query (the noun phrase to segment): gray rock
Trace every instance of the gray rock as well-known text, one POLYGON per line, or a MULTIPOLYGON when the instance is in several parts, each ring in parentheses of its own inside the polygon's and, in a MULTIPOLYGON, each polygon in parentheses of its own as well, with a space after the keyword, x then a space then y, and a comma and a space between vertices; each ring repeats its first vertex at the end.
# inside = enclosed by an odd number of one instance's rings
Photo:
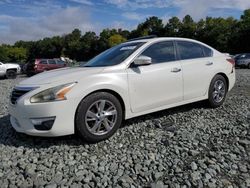
POLYGON ((207 171, 212 177, 216 176, 217 174, 217 173, 214 169, 210 168, 208 168, 207 171))
POLYGON ((244 146, 250 146, 250 140, 239 140, 239 144, 243 145, 244 146))
POLYGON ((196 163, 194 162, 192 162, 191 165, 191 169, 194 171, 198 169, 198 167, 196 163))
POLYGON ((246 186, 249 187, 250 187, 250 178, 247 178, 245 181, 246 186))
POLYGON ((238 166, 240 171, 244 173, 247 173, 248 172, 247 167, 246 165, 241 164, 239 165, 238 166))
POLYGON ((54 182, 53 184, 46 185, 45 188, 57 188, 57 186, 54 182))
POLYGON ((208 181, 212 178, 210 174, 209 173, 205 173, 205 180, 208 181))
POLYGON ((200 173, 196 171, 192 173, 191 174, 192 181, 196 181, 200 179, 201 177, 200 173))
POLYGON ((157 180, 163 176, 163 173, 161 172, 157 172, 153 173, 153 176, 155 180, 157 180))
POLYGON ((152 183, 151 186, 151 188, 164 188, 165 187, 163 182, 161 181, 157 181, 156 183, 152 183))
POLYGON ((111 172, 115 172, 118 168, 118 165, 115 163, 111 163, 110 168, 109 168, 111 172))

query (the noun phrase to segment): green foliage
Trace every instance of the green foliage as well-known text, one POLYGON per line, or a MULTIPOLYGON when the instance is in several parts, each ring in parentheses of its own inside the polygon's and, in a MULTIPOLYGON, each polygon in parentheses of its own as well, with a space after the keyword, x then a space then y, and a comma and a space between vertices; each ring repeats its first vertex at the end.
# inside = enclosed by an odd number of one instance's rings
POLYGON ((196 23, 195 23, 190 15, 187 15, 183 18, 182 23, 179 28, 179 36, 182 37, 191 38, 195 38, 196 27, 196 23))
POLYGON ((103 29, 98 36, 93 32, 86 32, 83 35, 79 29, 74 29, 71 33, 61 36, 57 36, 36 41, 18 41, 13 46, 9 45, 0 45, 0 61, 7 62, 23 62, 32 60, 36 58, 57 58, 61 56, 65 56, 78 61, 86 61, 105 50, 113 46, 132 38, 155 34, 159 36, 172 37, 183 37, 196 39, 208 44, 223 52, 233 53, 250 52, 250 9, 244 11, 244 13, 239 20, 237 20, 231 17, 227 18, 216 18, 208 17, 195 22, 190 15, 185 16, 182 20, 176 17, 170 18, 166 24, 163 24, 163 20, 154 16, 148 18, 143 22, 139 24, 135 30, 130 31, 119 29, 103 29))
POLYGON ((27 52, 26 48, 20 47, 16 47, 7 45, 3 45, 1 46, 0 47, 0 61, 5 62, 11 62, 24 63, 26 60, 27 56, 27 52))
POLYGON ((165 27, 165 36, 170 37, 175 37, 179 36, 180 29, 182 24, 178 17, 173 17, 170 19, 169 20, 165 27))
POLYGON ((157 17, 153 16, 146 19, 146 21, 138 25, 137 29, 132 31, 128 38, 134 38, 142 36, 153 35, 153 34, 158 36, 162 36, 164 32, 164 26, 162 20, 157 17))
POLYGON ((111 36, 110 36, 108 40, 109 47, 112 47, 126 41, 126 39, 124 37, 119 34, 115 34, 111 36))
POLYGON ((7 47, 3 45, 1 46, 0 47, 0 60, 1 62, 5 62, 9 61, 8 54, 7 49, 8 51, 8 47, 7 47))

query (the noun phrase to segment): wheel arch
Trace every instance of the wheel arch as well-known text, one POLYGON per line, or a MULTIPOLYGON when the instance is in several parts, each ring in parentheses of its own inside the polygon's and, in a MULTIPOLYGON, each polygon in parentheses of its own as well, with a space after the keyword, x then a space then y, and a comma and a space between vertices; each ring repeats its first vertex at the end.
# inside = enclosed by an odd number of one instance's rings
POLYGON ((5 70, 7 71, 5 72, 12 70, 16 72, 17 72, 17 68, 9 68, 5 70))
POLYGON ((82 98, 82 99, 78 105, 75 112, 75 116, 74 119, 76 119, 76 115, 81 102, 83 100, 87 97, 95 93, 102 92, 104 92, 109 93, 113 95, 117 98, 121 105, 122 109, 123 120, 124 118, 125 120, 126 114, 126 107, 125 103, 123 99, 119 93, 111 89, 98 89, 96 90, 91 92, 82 98))
POLYGON ((220 72, 216 74, 213 78, 217 75, 220 75, 224 77, 226 81, 227 87, 227 91, 229 87, 230 82, 229 84, 229 79, 227 75, 225 73, 221 72, 220 72))

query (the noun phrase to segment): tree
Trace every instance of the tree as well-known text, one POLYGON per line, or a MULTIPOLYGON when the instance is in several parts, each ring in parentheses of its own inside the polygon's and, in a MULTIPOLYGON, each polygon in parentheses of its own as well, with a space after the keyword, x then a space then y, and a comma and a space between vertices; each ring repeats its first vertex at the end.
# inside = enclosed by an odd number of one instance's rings
POLYGON ((196 23, 195 23, 190 15, 186 15, 183 19, 179 29, 179 35, 180 37, 191 38, 195 38, 196 32, 195 34, 196 30, 196 23))
POLYGON ((133 38, 149 35, 153 35, 162 36, 164 35, 164 26, 162 20, 155 16, 153 16, 148 18, 147 17, 146 21, 138 25, 137 29, 132 31, 130 35, 129 36, 130 39, 133 38))
POLYGON ((69 34, 64 36, 64 46, 62 54, 63 54, 71 58, 76 60, 80 60, 79 58, 79 54, 81 49, 81 45, 80 41, 81 35, 81 31, 79 29, 75 29, 69 34))
POLYGON ((81 51, 79 55, 80 59, 86 61, 93 57, 94 56, 98 53, 98 37, 95 32, 86 32, 81 38, 80 42, 81 44, 81 51))
POLYGON ((10 62, 14 62, 23 63, 25 62, 27 57, 26 54, 27 52, 25 48, 19 47, 21 48, 15 47, 9 47, 7 50, 7 54, 10 62))
POLYGON ((228 47, 231 35, 235 26, 236 20, 235 20, 232 18, 225 19, 223 18, 215 18, 207 17, 203 26, 202 33, 200 30, 199 33, 198 39, 210 45, 219 50, 224 52, 228 52, 228 47))
POLYGON ((103 30, 100 34, 100 36, 98 42, 98 51, 101 52, 109 48, 109 44, 108 40, 112 35, 117 34, 118 34, 118 31, 115 29, 103 29, 103 30))
POLYGON ((5 62, 9 61, 8 55, 7 52, 7 47, 5 45, 1 45, 0 48, 0 60, 1 62, 5 62))
POLYGON ((0 48, 0 61, 5 62, 15 62, 22 63, 26 61, 27 57, 27 51, 26 49, 22 47, 18 47, 7 45, 1 45, 0 48))
POLYGON ((173 17, 169 19, 166 25, 164 25, 161 19, 155 16, 149 17, 143 22, 138 24, 137 28, 131 31, 120 29, 103 29, 98 36, 93 32, 87 32, 82 35, 81 31, 78 29, 74 29, 71 33, 60 36, 49 37, 36 41, 18 41, 13 45, 0 45, 0 61, 8 62, 9 61, 15 61, 22 62, 26 60, 30 61, 36 58, 55 58, 64 55, 72 59, 80 61, 86 61, 105 50, 113 46, 132 38, 155 34, 159 36, 178 37, 182 37, 193 38, 208 44, 221 51, 231 53, 250 52, 250 9, 244 11, 244 13, 239 20, 237 20, 231 17, 227 18, 217 18, 207 17, 196 22, 188 15, 184 17, 182 21, 178 17, 173 17))
POLYGON ((112 47, 126 41, 126 39, 122 36, 119 34, 115 34, 113 35, 110 37, 109 37, 108 41, 109 47, 112 47))
POLYGON ((169 20, 164 29, 165 29, 165 36, 170 37, 175 37, 179 36, 179 32, 182 24, 178 17, 173 17, 170 19, 169 20))
POLYGON ((240 20, 239 22, 235 24, 234 31, 232 34, 230 41, 232 51, 236 52, 234 53, 249 52, 250 50, 250 13, 250 9, 246 10, 245 10, 243 15, 242 15, 240 20))

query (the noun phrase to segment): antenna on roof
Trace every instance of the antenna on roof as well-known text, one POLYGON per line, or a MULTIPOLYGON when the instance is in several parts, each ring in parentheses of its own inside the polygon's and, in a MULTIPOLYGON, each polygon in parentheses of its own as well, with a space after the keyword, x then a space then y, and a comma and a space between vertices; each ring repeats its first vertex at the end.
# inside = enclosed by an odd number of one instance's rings
POLYGON ((141 37, 135 38, 133 38, 127 41, 133 41, 145 39, 157 38, 157 35, 150 35, 141 37))

